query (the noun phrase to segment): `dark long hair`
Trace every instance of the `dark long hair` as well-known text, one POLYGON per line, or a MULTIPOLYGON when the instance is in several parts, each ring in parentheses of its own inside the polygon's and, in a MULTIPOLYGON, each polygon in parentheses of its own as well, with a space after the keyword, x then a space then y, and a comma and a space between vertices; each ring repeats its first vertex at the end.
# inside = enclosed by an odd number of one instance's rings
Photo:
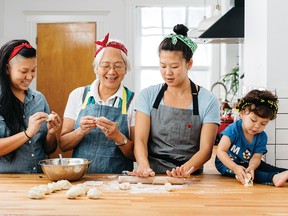
MULTIPOLYGON (((11 40, 2 46, 0 50, 0 114, 4 119, 6 124, 10 131, 10 135, 13 135, 21 131, 26 128, 23 118, 24 110, 22 102, 13 94, 11 87, 11 83, 9 74, 7 73, 9 61, 8 60, 15 47, 25 43, 29 44, 28 40, 11 40)), ((18 53, 20 55, 26 58, 36 58, 36 49, 32 48, 23 47, 18 53)))
MULTIPOLYGON (((181 51, 184 58, 187 62, 189 62, 193 55, 193 54, 190 48, 183 42, 179 40, 176 45, 174 45, 172 43, 172 39, 170 38, 165 38, 160 44, 158 48, 158 52, 160 55, 161 50, 172 51, 181 51)), ((176 33, 174 34, 182 35, 186 37, 189 30, 185 25, 181 24, 176 24, 178 25, 174 26, 173 31, 176 33)))

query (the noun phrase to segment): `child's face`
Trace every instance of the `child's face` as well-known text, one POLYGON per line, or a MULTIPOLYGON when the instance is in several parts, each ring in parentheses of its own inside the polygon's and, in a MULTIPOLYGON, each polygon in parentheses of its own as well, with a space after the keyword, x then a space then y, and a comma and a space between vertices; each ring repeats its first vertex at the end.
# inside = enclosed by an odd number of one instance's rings
POLYGON ((256 115, 252 112, 248 112, 247 110, 243 110, 240 114, 242 121, 242 126, 245 132, 251 135, 254 135, 262 132, 265 128, 268 123, 269 123, 270 119, 266 118, 262 118, 256 115))

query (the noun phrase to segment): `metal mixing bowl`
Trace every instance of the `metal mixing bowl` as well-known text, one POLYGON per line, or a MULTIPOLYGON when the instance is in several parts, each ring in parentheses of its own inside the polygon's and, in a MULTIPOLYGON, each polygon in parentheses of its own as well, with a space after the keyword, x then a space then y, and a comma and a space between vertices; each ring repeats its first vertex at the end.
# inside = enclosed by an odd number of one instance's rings
POLYGON ((82 158, 63 158, 62 161, 58 158, 54 158, 56 159, 47 159, 39 161, 39 165, 41 165, 41 167, 44 173, 50 180, 55 181, 61 180, 76 181, 80 179, 86 174, 88 167, 91 162, 90 160, 82 158))

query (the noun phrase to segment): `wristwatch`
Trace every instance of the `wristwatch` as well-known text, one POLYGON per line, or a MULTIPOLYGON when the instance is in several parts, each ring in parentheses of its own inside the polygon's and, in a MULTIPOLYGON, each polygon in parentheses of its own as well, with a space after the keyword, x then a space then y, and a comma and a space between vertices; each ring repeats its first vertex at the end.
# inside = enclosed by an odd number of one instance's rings
POLYGON ((125 135, 124 134, 124 138, 121 144, 117 144, 116 142, 114 143, 118 146, 123 146, 127 144, 127 139, 125 135))

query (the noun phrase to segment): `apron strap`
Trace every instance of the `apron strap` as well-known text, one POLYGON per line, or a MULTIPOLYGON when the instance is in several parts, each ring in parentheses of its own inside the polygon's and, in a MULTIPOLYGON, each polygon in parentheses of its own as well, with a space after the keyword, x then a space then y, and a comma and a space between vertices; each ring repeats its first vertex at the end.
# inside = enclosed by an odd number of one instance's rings
POLYGON ((153 108, 158 109, 160 102, 163 97, 164 93, 167 89, 168 85, 165 83, 164 83, 159 93, 158 94, 156 99, 153 105, 153 108))
MULTIPOLYGON (((127 93, 128 89, 124 88, 123 95, 123 99, 121 105, 120 103, 121 107, 122 114, 127 114, 127 106, 129 107, 131 101, 134 95, 134 92, 130 93, 130 98, 128 98, 128 94, 127 93), (129 105, 128 103, 129 101, 129 105)), ((94 98, 92 97, 91 101, 90 98, 91 97, 90 90, 90 86, 86 86, 84 90, 84 92, 82 98, 83 103, 82 104, 81 109, 85 109, 87 105, 92 104, 90 103, 94 104, 95 102, 94 98)), ((115 103, 114 101, 113 105, 115 103)))
MULTIPOLYGON (((192 94, 193 102, 193 115, 199 115, 198 99, 198 92, 196 88, 196 85, 190 80, 192 94)), ((200 90, 200 85, 199 88, 200 90)))
MULTIPOLYGON (((191 87, 193 102, 193 115, 199 115, 198 98, 198 92, 196 88, 196 86, 189 78, 191 87)), ((163 97, 164 93, 167 89, 168 85, 165 83, 164 83, 156 98, 156 99, 153 105, 153 108, 158 109, 160 102, 163 97)), ((200 90, 200 85, 199 88, 200 90)))

